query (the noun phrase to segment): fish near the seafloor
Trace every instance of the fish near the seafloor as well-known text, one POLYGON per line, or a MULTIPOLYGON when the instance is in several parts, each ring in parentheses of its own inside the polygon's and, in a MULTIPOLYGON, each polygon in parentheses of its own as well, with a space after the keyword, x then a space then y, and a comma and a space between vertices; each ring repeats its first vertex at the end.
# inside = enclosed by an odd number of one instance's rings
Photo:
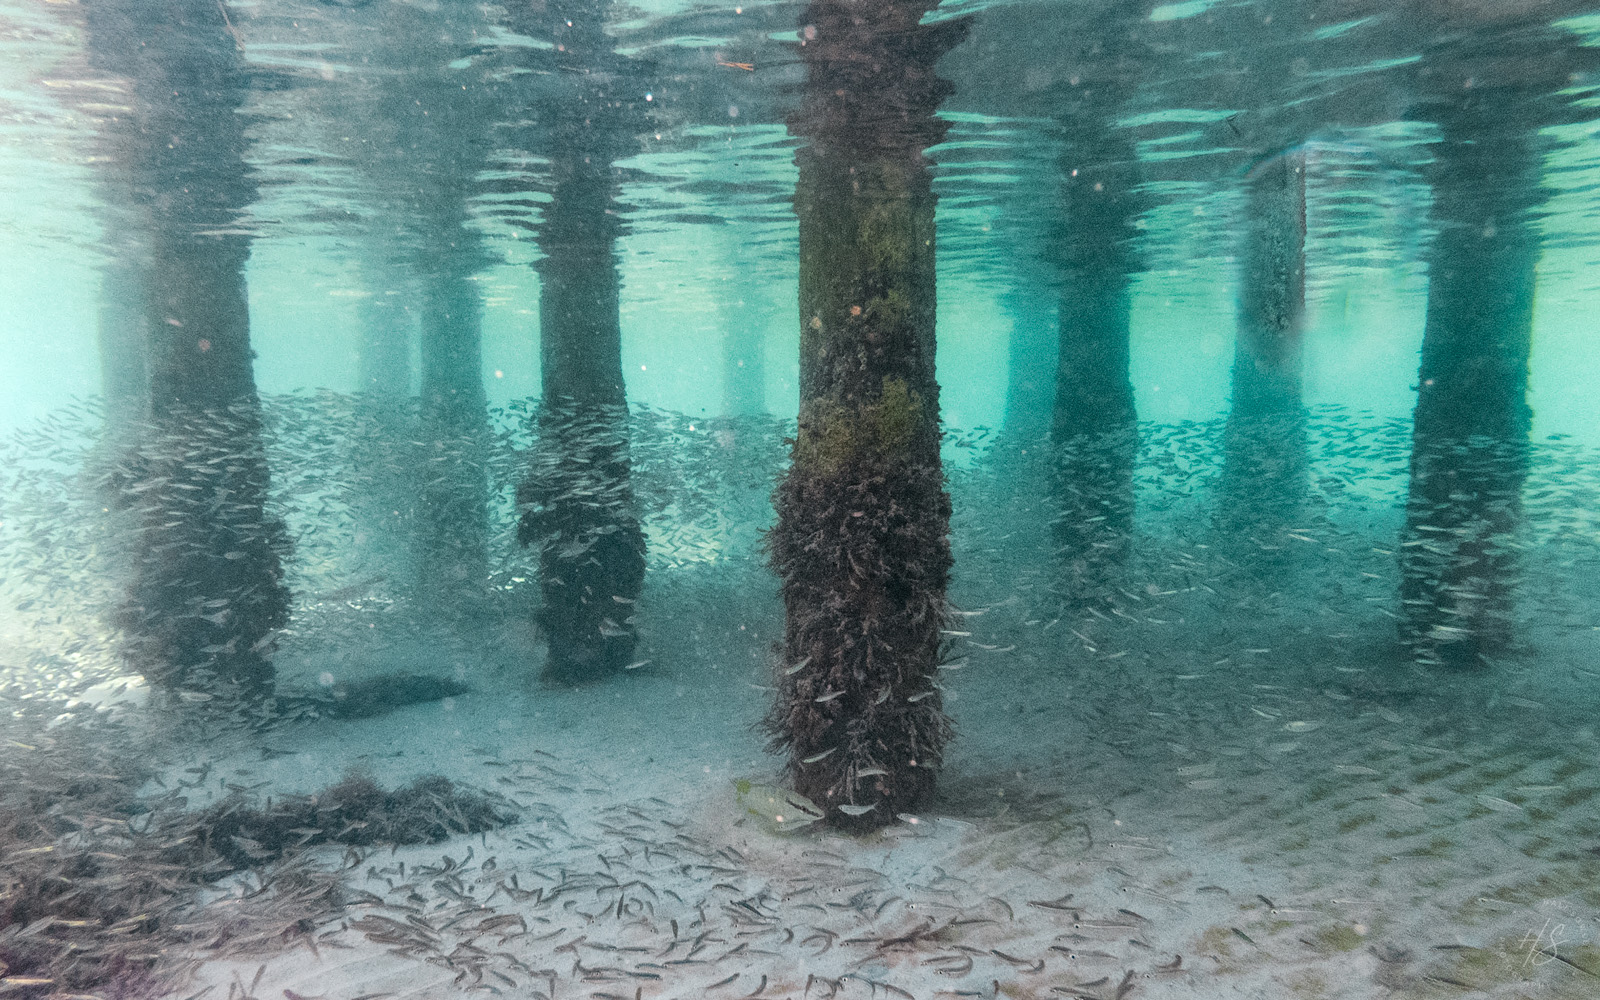
POLYGON ((1073 927, 1078 930, 1117 930, 1138 929, 1138 924, 1125 921, 1081 921, 1074 921, 1073 927))
POLYGON ((1126 972, 1114 995, 1114 1000, 1121 1000, 1131 992, 1135 986, 1135 974, 1133 970, 1129 968, 1126 972))
POLYGON ((1019 968, 1023 973, 1036 974, 1043 971, 1045 963, 1043 957, 1031 963, 1026 960, 1008 954, 992 948, 989 953, 1019 968))
POLYGON ((1085 950, 1066 947, 1058 945, 1050 945, 1049 950, 1059 952, 1067 955, 1069 961, 1091 958, 1116 960, 1117 956, 1101 950, 1085 950))
POLYGON ((1180 901, 1143 886, 1132 883, 1126 883, 1119 888, 1122 893, 1139 893, 1162 901, 1182 909, 1188 909, 1180 901))
POLYGON ((808 825, 821 819, 824 814, 822 809, 803 796, 795 792, 773 786, 755 784, 745 780, 741 780, 735 783, 738 802, 744 810, 766 820, 779 830, 786 831, 808 825))
POLYGON ((940 975, 955 977, 962 977, 971 972, 974 964, 971 955, 947 955, 929 960, 926 964, 949 963, 954 964, 938 964, 934 971, 940 975))
POLYGON ((316 601, 339 602, 363 596, 370 588, 387 579, 386 574, 379 574, 350 585, 326 592, 312 597, 316 601))
POLYGON ((818 933, 812 934, 800 942, 800 946, 804 947, 813 941, 821 938, 823 942, 822 947, 813 956, 821 954, 829 950, 832 946, 834 938, 838 937, 837 933, 823 928, 813 927, 818 933))

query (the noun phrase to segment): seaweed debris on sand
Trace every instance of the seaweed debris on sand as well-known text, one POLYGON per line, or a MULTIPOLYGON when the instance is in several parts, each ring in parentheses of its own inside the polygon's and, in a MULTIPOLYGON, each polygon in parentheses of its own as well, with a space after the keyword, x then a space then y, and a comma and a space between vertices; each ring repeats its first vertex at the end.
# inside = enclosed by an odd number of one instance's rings
POLYGON ((183 787, 152 797, 138 794, 155 769, 127 729, 113 724, 55 726, 29 713, 0 713, 0 980, 11 997, 89 993, 107 999, 159 996, 183 980, 196 962, 177 955, 224 956, 279 949, 303 941, 315 949, 314 932, 344 906, 341 875, 307 853, 319 845, 421 844, 441 841, 454 834, 484 831, 516 820, 506 800, 431 775, 389 792, 365 777, 349 777, 314 796, 271 798, 258 805, 240 791, 201 812, 187 810, 183 787), (252 883, 247 893, 219 892, 219 879, 238 874, 252 883))
POLYGON ((441 842, 455 835, 479 833, 517 821, 510 804, 498 796, 461 787, 439 775, 427 775, 389 793, 366 776, 352 775, 316 795, 269 800, 264 807, 253 806, 245 796, 235 795, 191 818, 192 848, 212 864, 212 858, 226 859, 236 871, 282 858, 288 851, 333 843, 352 846, 407 845, 441 842))

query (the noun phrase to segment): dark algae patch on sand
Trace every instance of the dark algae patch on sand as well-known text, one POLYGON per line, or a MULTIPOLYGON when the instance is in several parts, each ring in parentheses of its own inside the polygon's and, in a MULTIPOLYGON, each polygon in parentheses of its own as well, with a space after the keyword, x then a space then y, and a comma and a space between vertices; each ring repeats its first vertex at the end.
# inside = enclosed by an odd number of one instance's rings
POLYGON ((353 775, 314 796, 275 798, 263 806, 252 805, 241 795, 219 804, 194 817, 191 847, 209 865, 225 859, 234 871, 277 860, 297 849, 333 844, 364 846, 439 843, 454 835, 480 833, 514 822, 517 817, 505 800, 461 786, 434 774, 387 792, 369 778, 353 775))
POLYGON ((107 1000, 160 995, 182 981, 192 966, 180 956, 244 954, 306 943, 314 948, 314 932, 345 905, 339 874, 306 852, 337 843, 353 848, 435 842, 512 823, 517 818, 505 800, 431 775, 389 791, 365 777, 351 776, 315 795, 254 800, 241 793, 200 812, 186 810, 183 786, 151 798, 138 792, 155 773, 148 753, 141 753, 129 734, 116 725, 47 727, 42 720, 9 716, 0 722, 0 991, 9 999, 87 993, 107 1000), (208 901, 225 877, 242 873, 254 883, 246 901, 230 898, 227 913, 207 913, 208 901))

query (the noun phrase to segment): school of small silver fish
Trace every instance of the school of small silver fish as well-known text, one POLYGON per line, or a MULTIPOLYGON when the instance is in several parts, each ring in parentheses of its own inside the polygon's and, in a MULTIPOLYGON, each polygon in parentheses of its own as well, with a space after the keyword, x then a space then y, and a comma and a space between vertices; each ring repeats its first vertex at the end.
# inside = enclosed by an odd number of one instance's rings
MULTIPOLYGON (((1406 553, 1439 611, 1411 610, 1448 639, 1460 594, 1449 567, 1487 548, 1516 553, 1506 613, 1530 627, 1566 628, 1583 615, 1583 600, 1560 582, 1594 559, 1597 487, 1585 449, 1558 440, 1533 443, 1516 524, 1485 537, 1481 525, 1412 509, 1410 529, 1404 523, 1409 445, 1405 424, 1326 407, 1311 414, 1307 425, 1308 479, 1293 522, 1225 532, 1214 492, 1223 464, 1221 422, 1145 427, 1132 474, 1133 535, 1100 575, 1057 574, 1050 561, 1065 539, 1016 533, 1013 518, 1052 517, 1047 482, 1053 462, 1048 447, 970 435, 950 446, 986 458, 951 469, 960 603, 1032 607, 1041 629, 1080 638, 1079 653, 1105 658, 1130 652, 1091 635, 1114 624, 1162 629, 1210 627, 1236 614, 1239 601, 1269 595, 1260 569, 1292 561, 1301 580, 1316 581, 1321 631, 1333 641, 1371 632, 1378 617, 1400 620, 1400 569, 1406 553)), ((436 441, 443 453, 470 452, 486 467, 484 521, 464 547, 483 552, 482 575, 445 592, 417 586, 414 547, 399 543, 422 513, 399 499, 419 440, 353 396, 326 395, 266 400, 261 443, 244 454, 265 456, 272 488, 257 516, 288 526, 284 581, 292 602, 292 624, 252 642, 339 659, 353 642, 403 645, 415 616, 398 612, 415 605, 485 602, 511 615, 538 572, 528 550, 515 544, 511 496, 531 445, 529 410, 510 408, 487 417, 483 439, 460 447, 436 441)), ((141 534, 193 515, 181 488, 152 492, 148 481, 109 479, 130 511, 112 511, 106 493, 86 488, 85 474, 106 486, 91 404, 78 404, 15 436, 1 486, 0 577, 17 619, 49 633, 50 641, 30 643, 31 668, 7 679, 46 691, 85 686, 113 675, 114 639, 104 626, 129 560, 164 558, 137 548, 141 534), (170 511, 148 509, 152 495, 179 504, 170 511)), ((773 420, 720 427, 638 407, 632 417, 632 485, 647 526, 651 574, 708 568, 759 574, 758 534, 771 514, 763 486, 783 463, 782 425, 773 420), (740 462, 729 469, 728 436, 737 436, 740 462)), ((193 612, 225 635, 241 594, 203 592, 193 612)), ((998 656, 1006 642, 986 643, 950 631, 954 646, 976 656, 998 656)), ((224 466, 232 453, 211 448, 202 461, 224 466)), ((262 521, 235 525, 241 533, 270 530, 262 521)))
MULTIPOLYGON (((1437 817, 1440 807, 1423 784, 1521 754, 1446 749, 1472 710, 1504 722, 1581 714, 1583 702, 1554 696, 1550 684, 1584 684, 1593 671, 1579 658, 1536 680, 1510 655, 1483 679, 1459 682, 1464 703, 1452 708, 1414 674, 1362 659, 1394 622, 1405 528, 1408 444, 1405 424, 1324 408, 1308 418, 1308 488, 1292 524, 1253 522, 1245 538, 1220 538, 1212 486, 1223 462, 1221 422, 1144 428, 1133 477, 1134 532, 1114 564, 1067 578, 1098 589, 1065 602, 1053 533, 1013 529, 1038 519, 1057 460, 1041 449, 973 434, 954 443, 979 457, 950 471, 959 561, 945 685, 964 698, 998 666, 1060 674, 1059 662, 1093 669, 1094 681, 1069 681, 1075 723, 1130 760, 1165 754, 1171 783, 1144 781, 1145 793, 1236 797, 1255 773, 1373 803, 1375 821, 1353 804, 1351 826, 1437 817), (1421 739, 1362 736, 1373 752, 1337 754, 1348 713, 1404 730, 1424 711, 1438 715, 1421 739), (1412 778, 1384 792, 1407 754, 1412 778), (1312 747, 1336 754, 1318 769, 1312 747)), ((503 787, 531 809, 523 826, 479 838, 473 859, 492 849, 494 864, 425 860, 419 849, 361 855, 358 903, 319 910, 337 879, 306 875, 249 890, 276 904, 233 943, 244 953, 284 945, 281 916, 317 912, 311 944, 330 955, 355 936, 447 974, 437 987, 606 997, 898 994, 900 962, 950 981, 946 995, 993 996, 997 983, 1034 983, 1059 995, 1107 1000, 1236 966, 1305 922, 1322 921, 1302 946, 1321 955, 1334 927, 1368 926, 1341 903, 1283 904, 1283 920, 1237 919, 1226 925, 1234 951, 1202 951, 1188 935, 1162 936, 1162 917, 1253 895, 1239 886, 1160 885, 1138 875, 1161 850, 1131 837, 1118 844, 1122 865, 1097 895, 959 885, 934 873, 902 880, 855 861, 808 857, 804 874, 764 868, 663 803, 596 803, 592 816, 536 798, 541 786, 581 795, 592 786, 545 760, 508 761, 503 787), (1046 942, 1037 920, 1074 917, 1046 942), (772 970, 805 969, 792 983, 772 970)), ((291 528, 286 580, 295 600, 278 658, 332 664, 415 640, 407 552, 361 541, 363 515, 350 499, 371 493, 373 473, 346 452, 334 427, 380 429, 356 399, 265 399, 260 452, 273 470, 267 510, 291 528)), ((651 571, 664 586, 625 611, 647 629, 654 613, 692 626, 659 631, 629 674, 707 654, 755 664, 782 619, 757 597, 763 572, 753 547, 766 506, 759 473, 723 468, 726 445, 672 414, 639 410, 632 429, 633 483, 650 537, 651 571)), ((81 470, 94 464, 93 407, 84 404, 19 437, 3 489, 5 586, 32 635, 30 659, 5 674, 6 697, 46 705, 119 673, 102 626, 125 550, 107 532, 103 496, 85 488, 81 470)), ((1584 597, 1562 584, 1600 554, 1593 500, 1600 490, 1587 449, 1554 441, 1532 447, 1519 522, 1503 543, 1519 551, 1511 606, 1528 636, 1570 635, 1584 597)), ((500 562, 486 589, 516 595, 537 572, 508 540, 515 509, 508 501, 529 445, 527 411, 496 415, 501 432, 472 444, 499 496, 484 542, 500 562)), ((1535 822, 1572 782, 1531 762, 1512 775, 1448 792, 1450 823, 1535 822)), ((1474 983, 1469 971, 1411 962, 1390 938, 1372 943, 1392 977, 1474 983)), ((782 426, 755 423, 742 462, 782 463, 782 426)), ((286 726, 319 714, 303 703, 266 720, 222 714, 196 726, 286 726)), ((393 440, 384 475, 401 476, 411 444, 393 440)), ((1040 747, 1046 771, 1071 758, 1040 747)), ((321 996, 299 979, 285 991, 321 996)), ((210 695, 181 692, 203 709, 210 695)), ((369 441, 360 460, 385 453, 369 441)))

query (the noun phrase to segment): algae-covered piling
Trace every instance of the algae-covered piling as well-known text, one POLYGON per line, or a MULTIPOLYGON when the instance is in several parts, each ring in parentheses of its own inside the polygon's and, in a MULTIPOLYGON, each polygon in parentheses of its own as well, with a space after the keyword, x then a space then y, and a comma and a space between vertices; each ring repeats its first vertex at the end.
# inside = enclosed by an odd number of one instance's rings
POLYGON ((481 305, 471 273, 478 262, 463 253, 464 260, 452 261, 454 273, 429 274, 422 299, 420 348, 421 400, 418 444, 412 462, 415 485, 413 536, 418 589, 433 613, 448 616, 481 611, 488 571, 488 479, 486 467, 489 431, 481 372, 481 305))
POLYGON ((797 155, 799 176, 795 197, 800 233, 801 408, 792 466, 774 492, 778 522, 769 539, 787 615, 779 694, 767 721, 774 748, 789 751, 788 771, 797 791, 825 809, 829 823, 849 829, 876 829, 930 792, 950 730, 935 679, 951 559, 948 537, 950 509, 939 458, 938 388, 934 371, 935 300, 934 197, 923 152, 946 128, 932 115, 946 88, 931 72, 934 60, 964 35, 960 21, 919 27, 927 4, 872 0, 866 4, 811 3, 802 18, 807 79, 802 105, 789 129, 809 142, 797 155))
POLYGON ((253 233, 240 222, 258 192, 247 160, 245 104, 250 76, 220 7, 198 0, 166 4, 162 23, 141 16, 134 5, 95 4, 85 24, 91 66, 127 83, 127 109, 101 122, 101 168, 107 193, 130 200, 109 214, 123 244, 140 262, 120 274, 107 291, 131 290, 143 316, 119 318, 142 328, 143 369, 119 380, 113 412, 124 416, 138 408, 148 424, 138 436, 138 446, 111 478, 121 503, 137 513, 137 551, 122 617, 135 665, 161 686, 271 693, 273 633, 287 621, 288 599, 280 564, 288 546, 283 524, 267 510, 268 471, 262 445, 262 416, 255 385, 245 273, 253 233), (144 392, 138 407, 125 397, 130 391, 144 392))
POLYGON ((518 489, 520 542, 539 548, 541 604, 538 621, 549 644, 545 678, 562 683, 590 681, 618 672, 630 660, 637 641, 634 606, 645 575, 645 541, 635 508, 632 486, 627 404, 621 358, 620 280, 615 248, 622 231, 617 199, 620 180, 614 162, 633 154, 646 120, 643 66, 616 51, 614 41, 603 29, 609 3, 579 1, 515 13, 512 24, 518 31, 551 44, 548 51, 531 50, 527 57, 544 88, 533 95, 537 118, 517 132, 524 147, 550 160, 542 190, 549 193, 537 231, 540 283, 539 333, 542 391, 533 464, 518 489))
POLYGON ((1517 559, 1512 533, 1519 523, 1532 413, 1527 397, 1539 237, 1530 213, 1540 203, 1540 153, 1535 136, 1523 126, 1525 101, 1509 89, 1484 88, 1462 98, 1440 117, 1441 141, 1435 146, 1433 221, 1438 231, 1429 255, 1429 288, 1413 427, 1411 474, 1401 559, 1401 636, 1421 662, 1463 667, 1482 667, 1482 656, 1501 653, 1511 644, 1517 559))

